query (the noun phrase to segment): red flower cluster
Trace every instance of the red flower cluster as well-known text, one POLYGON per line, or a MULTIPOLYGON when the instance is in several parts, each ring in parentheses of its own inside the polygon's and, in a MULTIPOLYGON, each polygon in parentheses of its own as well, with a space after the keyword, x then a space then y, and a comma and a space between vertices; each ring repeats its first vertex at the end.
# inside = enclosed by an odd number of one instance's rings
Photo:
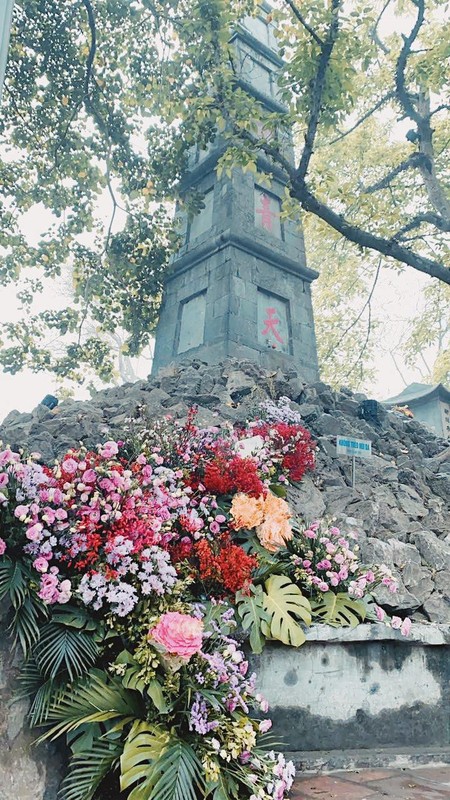
POLYGON ((256 568, 258 563, 256 557, 247 555, 241 547, 232 543, 229 535, 225 534, 218 541, 218 554, 214 550, 213 545, 205 539, 201 539, 194 544, 194 550, 198 563, 198 573, 200 580, 204 583, 214 582, 233 594, 242 589, 247 587, 251 581, 252 571, 256 568))
POLYGON ((243 458, 237 455, 226 461, 224 457, 220 455, 213 460, 207 463, 201 481, 208 491, 217 495, 226 495, 241 492, 249 496, 257 497, 266 493, 266 488, 258 475, 257 466, 254 460, 250 458, 243 458))
POLYGON ((254 434, 270 440, 278 451, 282 453, 281 466, 291 480, 297 482, 301 480, 306 472, 313 469, 315 465, 314 451, 316 444, 312 439, 310 433, 300 425, 279 422, 274 424, 261 424, 254 429, 254 434))

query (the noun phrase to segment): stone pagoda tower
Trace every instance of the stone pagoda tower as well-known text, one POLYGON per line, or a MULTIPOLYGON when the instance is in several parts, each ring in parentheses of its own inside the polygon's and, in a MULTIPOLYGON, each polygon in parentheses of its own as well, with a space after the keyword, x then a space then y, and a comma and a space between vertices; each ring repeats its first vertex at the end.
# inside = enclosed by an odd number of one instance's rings
MULTIPOLYGON (((167 278, 156 336, 153 373, 170 362, 196 358, 214 364, 228 357, 247 358, 268 369, 295 367, 306 381, 318 380, 316 343, 311 298, 311 283, 318 275, 306 266, 303 235, 297 224, 280 220, 281 201, 284 191, 283 183, 274 170, 270 190, 257 184, 254 174, 235 169, 230 177, 217 177, 215 167, 225 145, 219 136, 207 149, 193 152, 183 187, 187 191, 193 187, 204 195, 204 209, 190 221, 185 213, 178 212, 177 217, 184 243, 176 255, 167 278)), ((282 65, 271 23, 266 19, 269 6, 262 4, 259 18, 245 18, 232 37, 240 67, 240 86, 272 112, 282 112, 284 107, 277 99, 277 73, 282 65)), ((292 139, 289 134, 283 148, 284 154, 293 159, 292 139)))

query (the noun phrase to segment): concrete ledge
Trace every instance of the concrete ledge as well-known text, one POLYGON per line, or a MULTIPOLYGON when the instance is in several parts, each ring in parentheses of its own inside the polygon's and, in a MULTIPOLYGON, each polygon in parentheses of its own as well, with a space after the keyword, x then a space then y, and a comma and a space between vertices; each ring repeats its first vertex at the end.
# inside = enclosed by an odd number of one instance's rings
POLYGON ((335 771, 348 770, 387 768, 405 769, 420 766, 444 766, 450 763, 450 748, 431 747, 425 748, 411 748, 388 748, 320 751, 301 751, 287 752, 285 756, 293 761, 297 769, 304 773, 331 773, 335 771))
POLYGON ((334 643, 384 641, 402 641, 407 644, 414 643, 433 646, 450 644, 450 625, 433 623, 413 623, 409 637, 403 637, 399 631, 388 627, 382 623, 360 624, 354 628, 338 628, 326 625, 313 625, 306 631, 307 642, 323 642, 334 643))

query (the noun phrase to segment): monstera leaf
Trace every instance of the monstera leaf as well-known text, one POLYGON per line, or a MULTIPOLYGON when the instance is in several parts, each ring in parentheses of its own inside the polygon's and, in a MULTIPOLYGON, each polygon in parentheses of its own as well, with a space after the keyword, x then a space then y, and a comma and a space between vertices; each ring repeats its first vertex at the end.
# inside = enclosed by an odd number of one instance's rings
POLYGON ((191 746, 185 741, 171 738, 164 728, 143 721, 134 723, 126 742, 121 759, 121 791, 131 789, 128 800, 197 800, 197 789, 204 795, 204 783, 202 775, 202 765, 191 746))
POLYGON ((354 627, 365 620, 367 609, 364 603, 360 600, 350 598, 347 594, 342 592, 336 594, 330 591, 321 595, 320 599, 311 602, 313 617, 319 617, 321 622, 336 627, 354 627))
POLYGON ((264 637, 261 632, 262 622, 268 623, 271 620, 264 606, 264 594, 261 586, 254 586, 252 585, 248 594, 241 591, 236 594, 237 610, 241 619, 243 630, 249 632, 249 640, 252 651, 256 654, 261 654, 264 644, 264 637))
POLYGON ((298 647, 304 643, 306 637, 303 630, 298 621, 302 620, 308 627, 311 623, 311 610, 309 602, 302 594, 298 586, 292 583, 288 577, 279 575, 273 575, 265 581, 265 592, 263 596, 264 608, 270 619, 261 621, 261 629, 264 636, 280 641, 287 645, 298 647))

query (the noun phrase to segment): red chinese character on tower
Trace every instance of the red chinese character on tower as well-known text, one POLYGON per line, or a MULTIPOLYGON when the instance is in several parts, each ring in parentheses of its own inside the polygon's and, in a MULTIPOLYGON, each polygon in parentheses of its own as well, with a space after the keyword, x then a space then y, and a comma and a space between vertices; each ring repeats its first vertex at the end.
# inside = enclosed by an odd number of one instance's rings
POLYGON ((261 215, 261 226, 270 231, 272 231, 273 225, 273 219, 276 213, 271 210, 271 202, 270 197, 266 194, 261 194, 261 207, 256 210, 256 214, 261 215))
POLYGON ((265 326, 261 333, 264 336, 271 334, 280 344, 284 345, 284 342, 277 328, 280 323, 280 319, 276 315, 276 308, 270 307, 266 309, 267 317, 264 321, 265 326))

